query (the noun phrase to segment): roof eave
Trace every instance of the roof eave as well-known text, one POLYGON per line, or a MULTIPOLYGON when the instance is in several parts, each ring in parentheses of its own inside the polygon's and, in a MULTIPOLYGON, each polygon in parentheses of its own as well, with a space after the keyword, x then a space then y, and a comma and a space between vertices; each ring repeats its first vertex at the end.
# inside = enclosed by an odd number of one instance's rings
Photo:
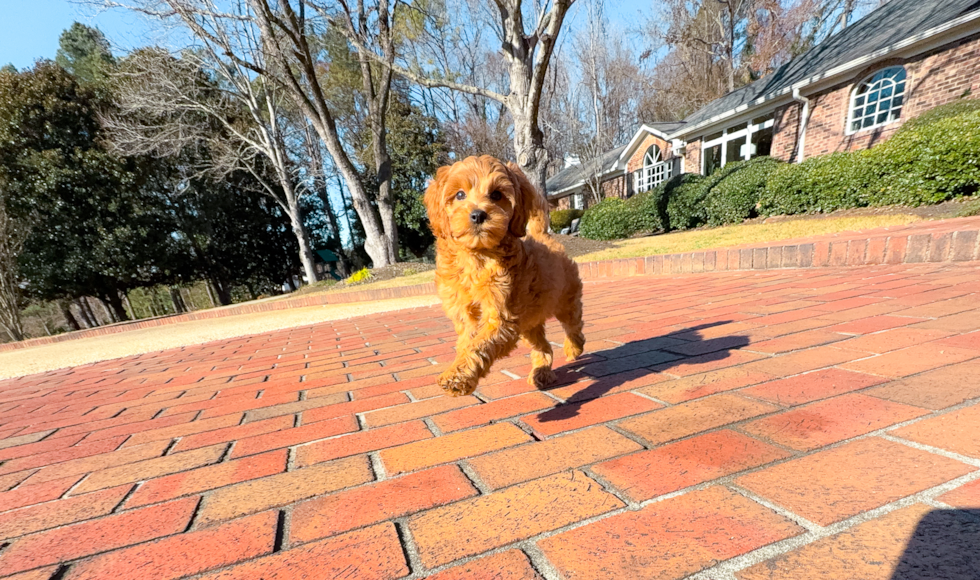
POLYGON ((794 90, 817 84, 825 84, 829 81, 877 60, 918 46, 946 33, 952 33, 951 37, 942 39, 944 44, 978 31, 977 27, 969 26, 980 21, 980 10, 976 10, 921 33, 914 35, 888 46, 818 74, 806 78, 788 87, 765 95, 748 103, 732 109, 689 127, 684 127, 669 136, 672 139, 681 139, 694 133, 731 118, 792 94, 794 90))
MULTIPOLYGON (((577 190, 585 186, 586 182, 585 180, 581 180, 573 184, 555 192, 546 194, 546 199, 560 199, 574 193, 577 190)), ((624 169, 614 165, 613 167, 606 171, 599 174, 600 181, 604 181, 607 178, 617 173, 621 172, 625 175, 624 169)))
MULTIPOLYGON (((670 141, 669 135, 645 124, 639 128, 618 158, 616 162, 616 166, 632 157, 637 146, 643 141, 644 133, 648 133, 661 138, 665 141, 670 141)), ((625 169, 625 162, 622 168, 625 169)))

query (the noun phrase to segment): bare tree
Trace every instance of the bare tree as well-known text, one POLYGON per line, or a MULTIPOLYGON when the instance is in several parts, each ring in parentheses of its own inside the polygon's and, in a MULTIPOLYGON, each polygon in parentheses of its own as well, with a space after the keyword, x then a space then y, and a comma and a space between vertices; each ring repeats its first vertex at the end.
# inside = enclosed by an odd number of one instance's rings
POLYGON ((393 212, 390 199, 371 198, 344 144, 320 78, 321 68, 328 64, 322 60, 322 43, 317 42, 313 29, 319 24, 321 33, 325 22, 311 22, 289 2, 272 0, 245 0, 224 3, 219 0, 92 0, 109 7, 124 6, 172 23, 175 19, 192 34, 212 62, 211 68, 228 67, 250 80, 262 79, 263 90, 272 91, 291 99, 294 109, 304 116, 322 140, 337 170, 344 179, 365 232, 365 248, 375 267, 386 266, 397 261, 396 230, 387 231, 379 213, 393 212))
POLYGON ((387 130, 386 123, 392 79, 392 70, 390 66, 395 56, 395 35, 392 30, 396 17, 395 10, 399 4, 397 0, 393 5, 387 0, 379 0, 365 7, 364 0, 358 0, 353 6, 347 0, 338 0, 335 7, 328 3, 308 0, 300 0, 300 14, 305 16, 304 6, 308 4, 330 24, 336 25, 337 29, 356 46, 373 48, 384 60, 384 65, 377 64, 366 50, 358 50, 362 82, 363 97, 367 105, 367 123, 370 127, 371 149, 377 183, 378 211, 387 237, 388 251, 397 257, 398 249, 397 227, 394 212, 394 200, 392 196, 392 169, 387 143, 387 130))
POLYGON ((145 49, 133 54, 123 65, 116 91, 118 113, 103 117, 102 122, 110 134, 113 148, 126 155, 158 154, 180 156, 184 149, 207 148, 210 172, 225 174, 238 170, 248 171, 262 186, 265 192, 277 202, 288 217, 299 246, 300 258, 308 282, 315 282, 317 278, 312 250, 302 217, 296 164, 291 161, 287 144, 292 139, 282 107, 283 96, 278 87, 262 78, 252 78, 248 70, 235 62, 222 62, 217 46, 206 43, 203 51, 187 52, 179 60, 160 50, 145 49), (269 181, 269 168, 277 179, 269 181))
MULTIPOLYGON (((418 52, 409 63, 448 63, 452 60, 442 57, 456 48, 446 46, 444 39, 436 38, 446 27, 445 22, 452 21, 457 26, 474 26, 474 22, 486 21, 497 34, 500 44, 499 53, 507 67, 507 88, 501 90, 457 81, 457 71, 430 65, 414 66, 396 63, 389 64, 399 74, 425 87, 449 89, 478 96, 501 103, 508 110, 513 126, 513 143, 517 162, 535 186, 544 191, 549 156, 539 121, 541 100, 551 58, 566 15, 574 0, 550 0, 526 6, 522 0, 494 0, 493 6, 456 4, 438 12, 427 12, 427 5, 413 7, 416 16, 429 22, 428 27, 415 32, 429 34, 429 40, 413 43, 418 52)), ((359 51, 378 62, 387 63, 384 56, 359 43, 355 43, 359 51)))
POLYGON ((17 222, 7 213, 4 195, 0 191, 0 326, 14 342, 25 339, 20 313, 20 293, 17 260, 24 242, 27 236, 27 228, 22 224, 17 222))

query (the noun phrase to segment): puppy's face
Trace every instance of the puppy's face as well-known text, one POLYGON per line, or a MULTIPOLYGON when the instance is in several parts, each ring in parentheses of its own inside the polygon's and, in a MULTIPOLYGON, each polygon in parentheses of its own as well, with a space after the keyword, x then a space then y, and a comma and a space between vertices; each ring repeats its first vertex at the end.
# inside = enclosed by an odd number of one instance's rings
POLYGON ((425 193, 425 201, 432 231, 438 237, 452 239, 470 249, 490 249, 499 245, 502 239, 508 235, 524 236, 527 219, 521 184, 511 169, 498 160, 488 156, 467 158, 448 167, 440 167, 425 193))

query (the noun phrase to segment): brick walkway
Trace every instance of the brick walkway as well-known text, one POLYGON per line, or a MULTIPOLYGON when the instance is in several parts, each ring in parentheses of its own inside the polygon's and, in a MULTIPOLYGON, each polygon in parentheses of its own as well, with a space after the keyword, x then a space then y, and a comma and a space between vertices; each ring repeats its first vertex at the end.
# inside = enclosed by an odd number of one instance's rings
POLYGON ((500 579, 765 578, 979 578, 980 563, 980 265, 975 262, 638 277, 590 282, 586 291, 587 357, 571 366, 558 359, 560 385, 541 393, 526 385, 526 350, 504 359, 473 397, 445 398, 432 383, 453 354, 453 330, 437 308, 391 313, 219 342, 0 382, 0 576, 25 580, 218 578, 224 579, 372 578, 500 579))

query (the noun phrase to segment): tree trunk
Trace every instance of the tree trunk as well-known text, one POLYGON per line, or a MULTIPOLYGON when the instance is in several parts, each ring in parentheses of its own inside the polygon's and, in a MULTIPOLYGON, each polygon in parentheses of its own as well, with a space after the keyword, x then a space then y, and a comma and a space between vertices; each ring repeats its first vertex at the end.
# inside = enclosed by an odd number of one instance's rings
POLYGON ((386 250, 392 258, 393 262, 397 262, 398 252, 398 243, 397 226, 394 209, 395 205, 391 189, 392 182, 391 177, 391 163, 386 144, 385 130, 382 126, 378 135, 374 136, 372 140, 376 161, 376 170, 378 182, 378 197, 377 202, 378 210, 385 233, 386 250))
POLYGON ((24 339, 24 334, 20 314, 20 310, 16 294, 9 292, 7 288, 3 288, 3 296, 0 296, 0 324, 11 338, 13 341, 19 341, 24 339))
POLYGON ((110 291, 106 293, 106 301, 111 308, 111 312, 118 323, 129 320, 129 318, 124 306, 121 298, 118 292, 110 291))
POLYGON ((342 272, 346 276, 349 271, 349 261, 343 249, 343 242, 337 219, 330 202, 326 176, 324 174, 322 152, 315 133, 309 126, 305 134, 310 173, 314 176, 313 182, 314 189, 320 198, 331 230, 336 235, 338 246, 337 252, 342 272))
POLYGON ((100 326, 100 322, 91 308, 86 297, 80 297, 75 300, 76 305, 78 306, 79 312, 83 320, 89 328, 100 326))
POLYGON ((132 319, 137 319, 134 307, 132 306, 131 302, 128 297, 128 293, 122 293, 122 298, 123 304, 128 315, 132 319))
MULTIPOLYGON (((369 122, 371 130, 372 152, 374 160, 378 192, 376 203, 384 233, 385 250, 392 257, 393 261, 397 261, 398 253, 397 225, 395 220, 394 203, 392 195, 392 179, 391 162, 387 147, 386 134, 386 119, 391 81, 391 71, 389 67, 381 66, 379 72, 378 86, 375 87, 373 70, 367 54, 359 53, 363 88, 369 104, 369 122)), ((382 11, 381 32, 383 36, 387 34, 387 2, 378 9, 382 11)))
POLYGON ((543 135, 536 123, 532 123, 526 116, 513 114, 513 109, 512 114, 514 125, 514 145, 518 164, 531 183, 542 195, 546 195, 547 168, 549 157, 548 152, 544 145, 543 135))
POLYGON ((196 309, 196 307, 192 300, 192 296, 188 288, 179 288, 179 291, 181 298, 182 303, 185 307, 185 311, 189 312, 196 309))
POLYGON ((213 289, 213 285, 210 279, 205 281, 205 289, 212 308, 216 306, 216 300, 213 289))
POLYGON ((186 306, 180 293, 180 288, 171 286, 169 289, 170 296, 174 307, 175 313, 179 314, 181 313, 185 313, 187 310, 186 306))
POLYGON ((312 123, 325 144, 351 194, 352 204, 360 219, 365 233, 364 248, 376 269, 392 264, 396 261, 397 255, 391 251, 390 243, 381 220, 371 203, 369 197, 364 189, 360 176, 343 149, 336 132, 336 126, 331 117, 323 118, 318 116, 312 123))
POLYGON ((218 304, 224 306, 232 303, 230 288, 220 280, 213 278, 209 281, 209 285, 215 295, 212 298, 212 302, 216 296, 218 304))
POLYGON ((57 303, 67 323, 71 330, 76 331, 81 330, 81 326, 76 318, 71 311, 70 307, 71 303, 64 300, 59 300, 57 303))
POLYGON ((292 230, 298 242, 300 258, 306 279, 306 284, 312 284, 316 282, 318 278, 315 266, 315 259, 310 244, 308 234, 303 223, 298 204, 291 204, 288 210, 292 230))

